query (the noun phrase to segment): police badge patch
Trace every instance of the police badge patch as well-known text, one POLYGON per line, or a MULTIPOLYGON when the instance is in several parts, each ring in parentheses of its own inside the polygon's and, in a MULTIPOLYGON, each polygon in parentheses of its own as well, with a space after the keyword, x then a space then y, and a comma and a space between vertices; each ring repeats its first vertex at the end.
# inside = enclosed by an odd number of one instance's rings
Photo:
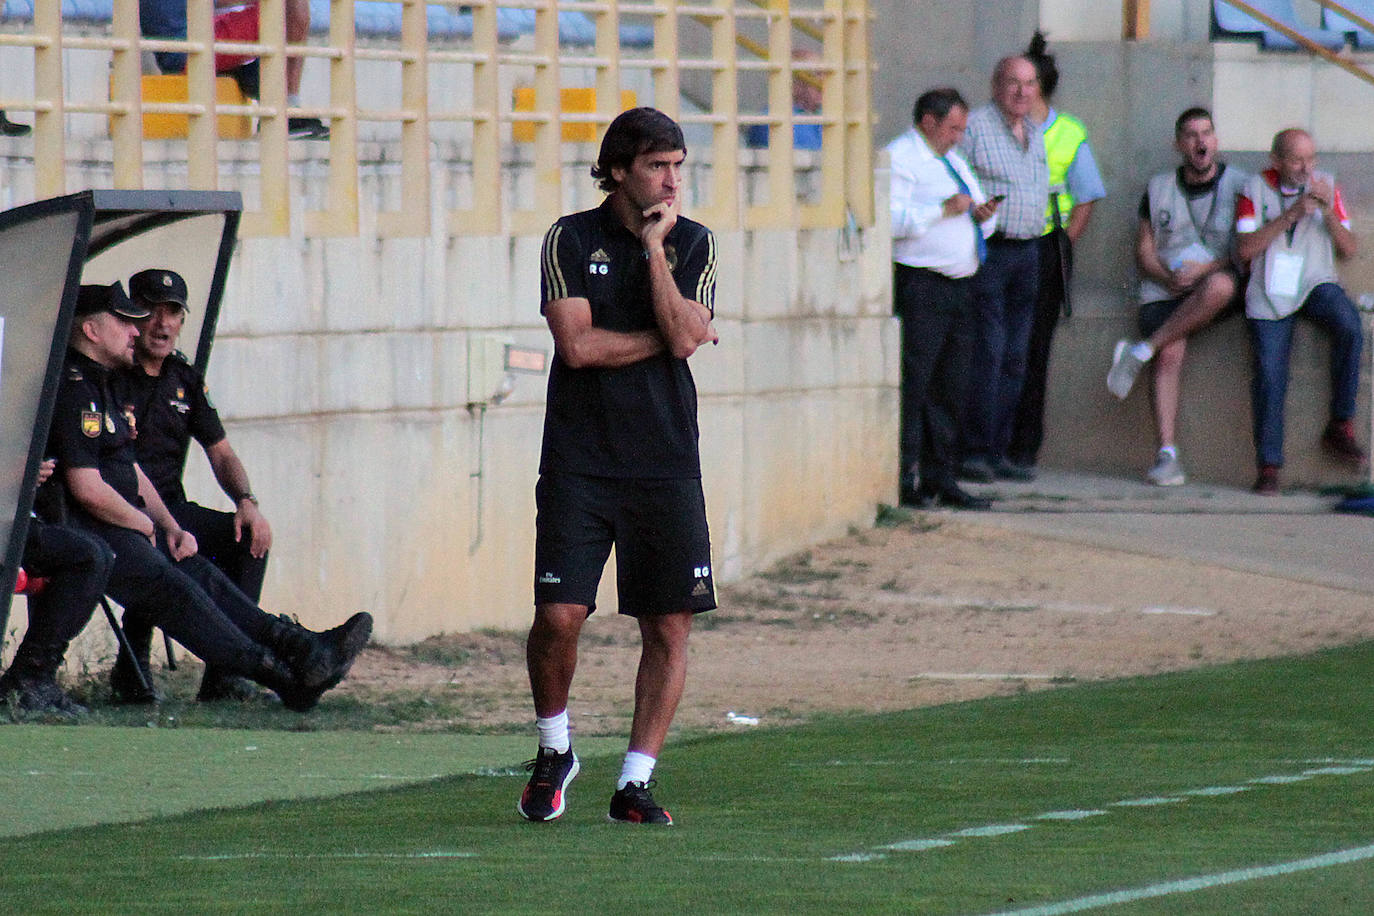
POLYGON ((100 413, 95 411, 83 411, 81 417, 81 429, 84 435, 91 438, 99 437, 101 433, 101 422, 102 418, 100 413))

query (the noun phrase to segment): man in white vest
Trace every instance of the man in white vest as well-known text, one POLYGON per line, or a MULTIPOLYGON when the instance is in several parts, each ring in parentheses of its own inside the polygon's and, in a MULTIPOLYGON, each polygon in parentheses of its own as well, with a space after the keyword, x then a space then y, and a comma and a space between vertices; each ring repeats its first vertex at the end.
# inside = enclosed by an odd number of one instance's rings
POLYGON ((1333 175, 1316 170, 1316 144, 1307 132, 1296 128, 1279 131, 1271 145, 1271 167, 1248 181, 1237 206, 1237 253, 1241 260, 1250 262, 1251 274, 1246 290, 1246 310, 1254 356, 1252 384, 1253 425, 1258 471, 1253 490, 1264 495, 1278 494, 1284 442, 1284 404, 1289 372, 1289 358, 1295 320, 1300 316, 1321 326, 1331 338, 1331 393, 1329 421, 1320 440, 1328 454, 1355 470, 1365 466, 1366 456, 1353 431, 1363 334, 1359 313, 1339 283, 1335 262, 1353 257, 1358 245, 1333 175))
POLYGON ((1175 438, 1181 388, 1181 375, 1188 337, 1207 326, 1233 303, 1239 304, 1240 283, 1234 257, 1236 201, 1249 175, 1217 158, 1218 142, 1210 112, 1198 107, 1186 109, 1175 123, 1175 146, 1183 159, 1178 169, 1153 176, 1140 202, 1136 254, 1140 282, 1138 319, 1141 341, 1121 340, 1117 345, 1107 382, 1110 392, 1124 400, 1142 366, 1153 363, 1152 404, 1158 444, 1155 462, 1146 476, 1152 484, 1175 487, 1186 481, 1175 438))

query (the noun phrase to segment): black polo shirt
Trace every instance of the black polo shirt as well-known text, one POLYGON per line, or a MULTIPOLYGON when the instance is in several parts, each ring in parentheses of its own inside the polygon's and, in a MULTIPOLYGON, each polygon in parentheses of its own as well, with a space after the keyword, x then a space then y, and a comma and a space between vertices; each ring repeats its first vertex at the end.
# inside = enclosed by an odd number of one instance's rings
POLYGON ((135 448, 138 462, 166 504, 175 505, 188 501, 181 480, 191 437, 206 448, 223 440, 226 434, 217 412, 210 400, 204 379, 178 351, 164 360, 160 376, 150 376, 138 365, 122 371, 120 391, 124 409, 136 418, 135 448))
MULTIPOLYGON (((135 467, 134 435, 130 417, 121 410, 121 400, 118 396, 119 380, 115 372, 104 367, 75 350, 69 349, 57 395, 46 455, 58 459, 57 472, 48 486, 55 485, 65 469, 97 468, 104 480, 123 498, 136 507, 142 507, 135 467)), ((74 511, 81 511, 70 499, 67 507, 74 511)))
MULTIPOLYGON (((665 352, 625 367, 572 369, 555 354, 550 370, 540 473, 565 472, 601 477, 666 479, 700 477, 696 389, 687 361, 665 352)), ((546 234, 541 255, 541 314, 548 302, 566 298, 587 298, 594 327, 623 332, 658 329, 651 299, 647 255, 640 240, 618 220, 608 200, 599 207, 560 218, 546 234)), ((713 234, 701 224, 681 216, 665 239, 665 251, 680 293, 714 311, 716 252, 713 234)))

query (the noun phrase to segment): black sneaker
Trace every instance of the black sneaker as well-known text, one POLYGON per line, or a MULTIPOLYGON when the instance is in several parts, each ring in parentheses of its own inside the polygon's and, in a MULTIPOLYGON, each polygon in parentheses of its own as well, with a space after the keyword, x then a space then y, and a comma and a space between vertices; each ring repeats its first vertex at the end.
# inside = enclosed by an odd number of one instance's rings
POLYGON ((330 136, 330 128, 321 119, 312 117, 290 117, 288 121, 288 136, 292 139, 327 140, 330 136))
POLYGON ((566 800, 565 789, 580 770, 578 759, 570 747, 566 752, 560 753, 550 748, 540 747, 536 758, 526 762, 525 768, 533 772, 517 805, 518 812, 528 820, 539 822, 556 819, 564 813, 566 800))
POLYGON ((30 125, 17 123, 10 121, 7 116, 4 110, 0 110, 0 135, 12 137, 28 135, 32 129, 30 125))
POLYGON ((655 802, 649 790, 656 783, 653 779, 645 783, 629 782, 612 796, 608 816, 609 821, 625 823, 672 825, 673 821, 669 813, 655 802))

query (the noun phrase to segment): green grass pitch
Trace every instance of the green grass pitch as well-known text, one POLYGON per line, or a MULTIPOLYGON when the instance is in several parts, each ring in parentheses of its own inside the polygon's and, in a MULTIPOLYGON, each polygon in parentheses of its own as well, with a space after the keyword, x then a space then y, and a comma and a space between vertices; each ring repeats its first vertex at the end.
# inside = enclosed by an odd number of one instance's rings
MULTIPOLYGON (((21 913, 358 913, 851 912, 949 914, 1104 912, 1124 914, 1374 913, 1374 643, 1294 659, 1254 662, 871 717, 832 718, 796 728, 755 730, 672 742, 660 766, 658 796, 679 822, 667 830, 607 824, 603 818, 618 763, 618 742, 585 742, 583 772, 570 788, 568 814, 555 824, 523 824, 514 812, 530 742, 506 737, 480 751, 488 760, 443 768, 444 752, 481 739, 463 736, 302 735, 272 751, 283 768, 303 752, 338 777, 325 796, 249 803, 250 798, 299 796, 290 786, 263 792, 268 769, 250 752, 233 753, 198 777, 195 754, 274 740, 251 732, 147 732, 148 746, 183 740, 180 769, 153 768, 115 790, 182 795, 197 785, 238 784, 238 796, 216 788, 204 804, 226 806, 129 823, 24 833, 1 839, 0 911, 21 913), (416 781, 390 789, 360 778, 376 762, 416 781)), ((138 752, 125 729, 15 728, 0 731, 0 761, 12 767, 15 734, 104 748, 106 760, 138 752)))

